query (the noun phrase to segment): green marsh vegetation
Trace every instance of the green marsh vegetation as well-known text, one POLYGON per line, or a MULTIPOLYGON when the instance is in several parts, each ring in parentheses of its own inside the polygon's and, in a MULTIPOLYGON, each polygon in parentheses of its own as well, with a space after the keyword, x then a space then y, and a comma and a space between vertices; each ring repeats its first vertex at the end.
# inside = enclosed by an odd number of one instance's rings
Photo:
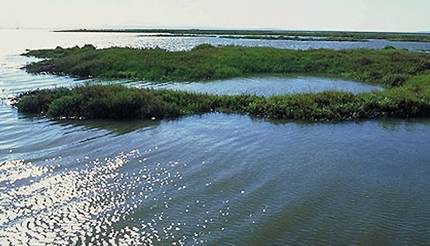
POLYGON ((81 48, 42 50, 31 51, 26 54, 47 59, 46 60, 28 65, 27 70, 31 72, 44 72, 82 77, 143 79, 157 81, 173 80, 177 81, 206 80, 263 74, 317 74, 340 77, 384 85, 387 90, 376 92, 354 94, 343 92, 333 92, 312 93, 267 97, 261 97, 249 95, 235 96, 219 96, 173 91, 129 88, 119 85, 84 85, 73 88, 61 88, 34 91, 17 96, 16 105, 20 112, 44 115, 56 118, 119 119, 150 119, 154 117, 158 119, 177 117, 182 115, 211 112, 226 112, 241 113, 263 118, 317 121, 337 121, 367 119, 386 117, 408 118, 413 117, 430 117, 430 55, 389 48, 382 50, 368 50, 364 49, 336 51, 332 50, 316 50, 300 51, 269 48, 251 48, 230 46, 224 47, 215 47, 208 45, 199 46, 190 51, 171 52, 159 49, 143 49, 121 48, 97 49, 88 45, 81 48))
POLYGON ((172 52, 157 48, 149 49, 117 48, 97 49, 91 45, 87 45, 81 48, 77 47, 65 49, 58 47, 54 49, 29 51, 26 55, 47 59, 40 62, 32 63, 26 66, 27 71, 34 73, 44 72, 53 74, 74 76, 83 78, 124 79, 158 81, 192 81, 211 80, 265 74, 318 74, 341 77, 366 82, 383 84, 388 86, 401 84, 409 77, 423 72, 430 69, 430 58, 428 54, 398 50, 388 47, 383 50, 358 49, 337 51, 328 49, 308 50, 304 51, 269 48, 232 46, 216 47, 205 44, 196 47, 189 51, 180 51, 172 52))

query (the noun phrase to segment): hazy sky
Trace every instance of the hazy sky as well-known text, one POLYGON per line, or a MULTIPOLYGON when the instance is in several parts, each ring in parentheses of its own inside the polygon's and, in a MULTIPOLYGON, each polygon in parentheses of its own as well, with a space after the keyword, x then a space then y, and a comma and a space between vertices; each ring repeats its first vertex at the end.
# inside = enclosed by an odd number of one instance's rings
POLYGON ((430 31, 430 0, 0 0, 0 27, 5 28, 72 28, 83 27, 87 28, 132 27, 189 27, 212 28, 263 28, 286 29, 339 30, 372 30, 395 31, 430 31))

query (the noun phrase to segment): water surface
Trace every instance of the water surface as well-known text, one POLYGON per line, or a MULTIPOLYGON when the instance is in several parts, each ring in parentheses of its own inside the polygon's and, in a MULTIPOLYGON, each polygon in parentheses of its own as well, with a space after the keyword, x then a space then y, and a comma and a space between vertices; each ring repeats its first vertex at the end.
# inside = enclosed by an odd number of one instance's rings
POLYGON ((401 121, 325 124, 272 123, 237 115, 209 114, 188 117, 173 121, 123 123, 93 122, 85 123, 53 122, 43 119, 27 119, 15 114, 16 119, 2 124, 2 129, 8 129, 8 140, 2 139, 0 152, 7 161, 0 166, 1 202, 0 241, 13 240, 19 244, 31 240, 42 242, 52 241, 69 243, 78 240, 115 240, 119 242, 140 243, 159 238, 164 242, 206 243, 259 244, 269 241, 280 244, 301 242, 309 244, 332 243, 378 243, 391 244, 400 242, 413 244, 428 242, 430 221, 428 188, 430 135, 429 121, 405 122, 401 121))
POLYGON ((341 91, 354 93, 358 93, 382 90, 382 87, 374 85, 352 81, 344 80, 333 78, 326 78, 305 76, 287 77, 268 77, 235 78, 233 79, 220 80, 205 82, 173 83, 150 83, 134 82, 129 85, 146 88, 167 89, 192 92, 205 93, 219 95, 238 95, 245 94, 261 96, 268 96, 303 93, 314 93, 326 91, 341 91))
POLYGON ((2 38, 2 45, 0 48, 0 53, 23 52, 28 49, 54 48, 57 46, 68 47, 72 47, 76 45, 93 44, 100 48, 115 46, 126 47, 136 47, 140 48, 157 47, 174 51, 177 50, 188 50, 198 45, 208 43, 214 45, 236 45, 256 47, 271 47, 289 49, 298 49, 302 50, 323 48, 340 50, 340 49, 363 48, 380 49, 388 46, 415 51, 430 51, 430 42, 406 42, 382 40, 369 40, 365 42, 323 41, 305 41, 283 40, 262 40, 240 39, 227 39, 216 37, 149 37, 151 36, 140 37, 143 33, 66 33, 50 32, 47 30, 0 30, 0 34, 2 38))

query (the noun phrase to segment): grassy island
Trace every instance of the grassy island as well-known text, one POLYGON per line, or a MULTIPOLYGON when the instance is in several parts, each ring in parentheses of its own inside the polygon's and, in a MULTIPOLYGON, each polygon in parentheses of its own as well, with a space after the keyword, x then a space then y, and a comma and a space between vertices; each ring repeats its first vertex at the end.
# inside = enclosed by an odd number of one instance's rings
POLYGON ((320 50, 298 51, 269 48, 215 47, 208 45, 199 46, 190 51, 171 52, 159 49, 143 49, 121 48, 97 49, 89 45, 80 48, 41 50, 30 51, 26 54, 47 59, 29 65, 25 68, 31 72, 42 72, 83 77, 145 79, 158 81, 171 80, 181 81, 198 80, 206 80, 258 74, 286 74, 291 73, 333 75, 351 79, 381 84, 387 88, 383 91, 357 94, 341 92, 329 92, 276 96, 266 98, 249 95, 237 96, 219 96, 173 91, 129 88, 118 85, 85 85, 72 88, 61 88, 34 91, 20 95, 16 100, 16 106, 21 112, 45 115, 56 118, 119 119, 131 119, 170 118, 182 115, 217 111, 241 113, 263 118, 317 121, 335 121, 369 119, 384 117, 430 117, 430 55, 389 48, 382 50, 368 50, 364 49, 336 51, 332 50, 320 50))
POLYGON ((232 46, 216 47, 209 45, 200 45, 189 51, 180 51, 172 52, 157 48, 151 49, 117 48, 97 49, 91 45, 87 45, 81 48, 77 47, 65 49, 58 47, 54 49, 29 51, 26 55, 47 59, 40 62, 32 63, 26 66, 27 71, 34 73, 41 72, 85 78, 118 79, 146 80, 155 81, 185 81, 210 80, 264 74, 318 74, 342 77, 366 82, 384 84, 389 86, 400 84, 405 81, 408 77, 422 73, 430 68, 430 55, 402 50, 396 50, 390 47, 383 50, 357 49, 336 51, 327 49, 309 50, 293 50, 270 48, 232 46))

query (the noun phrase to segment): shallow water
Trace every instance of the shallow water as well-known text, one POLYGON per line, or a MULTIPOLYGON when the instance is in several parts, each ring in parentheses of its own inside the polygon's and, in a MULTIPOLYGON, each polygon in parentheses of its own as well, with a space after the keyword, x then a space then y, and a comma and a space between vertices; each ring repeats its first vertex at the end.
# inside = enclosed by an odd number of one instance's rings
MULTIPOLYGON (((123 122, 97 121, 52 121, 45 118, 31 118, 21 115, 4 101, 0 105, 0 245, 47 244, 72 244, 76 242, 112 242, 120 244, 209 244, 213 245, 312 244, 427 244, 430 240, 430 178, 430 120, 349 122, 336 124, 307 124, 295 122, 270 122, 239 115, 213 114, 196 115, 168 121, 145 121, 123 122)), ((78 84, 82 81, 48 75, 30 75, 19 69, 29 59, 16 56, 26 48, 50 48, 59 45, 94 43, 101 45, 136 45, 141 39, 130 35, 85 34, 37 35, 20 31, 22 40, 0 47, 0 87, 3 98, 29 89, 78 84)), ((269 91, 270 87, 255 88, 256 83, 251 82, 252 92, 277 94, 277 90, 269 91)), ((205 92, 221 93, 237 90, 233 87, 225 89, 215 86, 205 92)), ((241 85, 255 79, 238 79, 237 93, 244 92, 241 85)), ((285 79, 274 77, 271 85, 282 86, 285 79)), ((152 45, 162 45, 157 38, 152 45)))
POLYGON ((295 77, 264 77, 238 78, 206 82, 174 83, 150 83, 134 82, 129 85, 147 88, 166 89, 213 94, 218 95, 238 95, 245 94, 261 96, 269 96, 302 93, 314 93, 326 91, 342 91, 356 93, 375 91, 382 90, 382 87, 374 85, 338 79, 332 78, 309 77, 303 76, 295 77))
POLYGON ((405 42, 382 40, 371 40, 364 42, 315 41, 274 40, 229 39, 213 37, 140 37, 141 33, 56 33, 45 30, 0 30, 0 34, 2 38, 2 44, 0 47, 0 53, 23 52, 28 49, 54 48, 57 46, 67 47, 80 46, 91 43, 100 48, 114 46, 129 47, 127 46, 144 48, 151 47, 158 47, 174 51, 177 50, 188 50, 198 45, 207 43, 215 45, 236 45, 258 47, 270 47, 290 49, 314 49, 323 48, 340 50, 339 49, 363 48, 380 49, 389 46, 417 51, 430 51, 430 42, 405 42))

